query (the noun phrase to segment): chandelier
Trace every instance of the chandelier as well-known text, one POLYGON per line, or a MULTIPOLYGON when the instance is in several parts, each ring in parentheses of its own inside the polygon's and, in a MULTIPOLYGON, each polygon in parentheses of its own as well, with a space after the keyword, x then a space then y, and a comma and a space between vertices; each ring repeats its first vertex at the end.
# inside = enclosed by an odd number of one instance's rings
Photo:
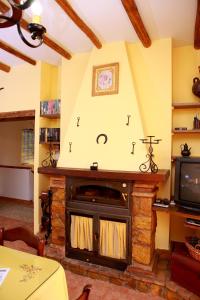
POLYGON ((16 0, 5 0, 9 3, 10 7, 9 12, 3 15, 0 14, 0 28, 5 28, 10 27, 16 24, 19 35, 25 44, 33 48, 39 47, 43 42, 43 36, 46 32, 46 31, 45 27, 40 24, 36 22, 29 23, 27 27, 28 30, 31 36, 32 41, 33 40, 37 42, 35 43, 30 43, 25 37, 22 32, 20 25, 20 21, 22 17, 22 11, 28 8, 32 5, 35 0, 26 0, 22 1, 16 0))

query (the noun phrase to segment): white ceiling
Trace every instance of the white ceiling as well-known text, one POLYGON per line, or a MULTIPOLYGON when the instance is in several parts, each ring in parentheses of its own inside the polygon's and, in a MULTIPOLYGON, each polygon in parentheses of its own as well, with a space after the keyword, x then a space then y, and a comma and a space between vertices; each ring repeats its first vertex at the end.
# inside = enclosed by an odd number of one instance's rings
MULTIPOLYGON (((137 6, 148 33, 152 41, 158 39, 171 37, 173 40, 173 46, 179 46, 193 44, 196 12, 197 0, 136 0, 137 6)), ((77 13, 95 33, 102 43, 124 40, 130 42, 140 42, 132 26, 120 0, 71 0, 70 3, 77 13)), ((40 0, 43 7, 42 18, 42 23, 47 29, 48 36, 58 43, 72 54, 82 52, 90 51, 94 46, 87 36, 80 30, 53 0, 40 0)), ((55 64, 60 64, 61 56, 43 44, 38 48, 32 49, 25 45, 18 35, 16 26, 4 29, 0 29, 0 40, 6 42, 25 54, 36 60, 40 60, 55 64)), ((12 55, 0 49, 0 61, 12 66, 24 62, 12 55)), ((30 9, 24 10, 24 18, 28 20, 30 13, 30 9)))

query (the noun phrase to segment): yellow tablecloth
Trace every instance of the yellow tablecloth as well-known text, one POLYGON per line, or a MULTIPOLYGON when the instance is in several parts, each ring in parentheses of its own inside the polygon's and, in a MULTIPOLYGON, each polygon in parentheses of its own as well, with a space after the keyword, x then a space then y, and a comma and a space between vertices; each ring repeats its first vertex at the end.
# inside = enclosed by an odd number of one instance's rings
POLYGON ((59 263, 53 260, 41 257, 23 252, 12 249, 6 247, 0 246, 0 268, 9 268, 10 270, 7 276, 3 282, 0 286, 0 300, 22 300, 26 299, 31 300, 68 300, 68 295, 64 269, 62 267, 59 263))

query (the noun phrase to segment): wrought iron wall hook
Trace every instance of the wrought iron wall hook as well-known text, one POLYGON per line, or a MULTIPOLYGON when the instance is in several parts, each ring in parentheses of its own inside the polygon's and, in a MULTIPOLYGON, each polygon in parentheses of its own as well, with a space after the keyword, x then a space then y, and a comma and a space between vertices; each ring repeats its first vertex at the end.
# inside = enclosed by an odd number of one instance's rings
POLYGON ((134 154, 134 148, 136 144, 136 142, 132 142, 132 149, 131 154, 134 154))
POLYGON ((149 170, 153 173, 157 173, 158 171, 158 167, 153 160, 154 155, 153 154, 153 149, 152 145, 155 144, 160 144, 158 143, 162 140, 160 139, 152 139, 156 136, 146 136, 150 139, 144 138, 146 139, 139 139, 145 144, 149 144, 148 152, 146 156, 149 159, 143 163, 139 166, 140 171, 143 172, 148 172, 149 170))
POLYGON ((105 145, 108 139, 107 135, 105 134, 99 134, 96 139, 97 144, 99 144, 99 140, 102 136, 104 139, 104 143, 105 145))
POLYGON ((129 122, 131 115, 128 114, 127 117, 127 121, 126 125, 129 126, 129 122))
POLYGON ((80 117, 77 117, 77 127, 81 126, 80 125, 79 122, 80 121, 80 117))
POLYGON ((72 142, 69 142, 69 152, 72 152, 71 148, 72 144, 72 142))

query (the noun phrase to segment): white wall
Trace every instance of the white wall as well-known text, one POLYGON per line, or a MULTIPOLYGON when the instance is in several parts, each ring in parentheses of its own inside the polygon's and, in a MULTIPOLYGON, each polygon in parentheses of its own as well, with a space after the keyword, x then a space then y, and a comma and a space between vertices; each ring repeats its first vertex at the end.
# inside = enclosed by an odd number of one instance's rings
POLYGON ((25 200, 33 200, 33 174, 30 169, 25 169, 5 168, 0 168, 0 196, 18 199, 25 200))

